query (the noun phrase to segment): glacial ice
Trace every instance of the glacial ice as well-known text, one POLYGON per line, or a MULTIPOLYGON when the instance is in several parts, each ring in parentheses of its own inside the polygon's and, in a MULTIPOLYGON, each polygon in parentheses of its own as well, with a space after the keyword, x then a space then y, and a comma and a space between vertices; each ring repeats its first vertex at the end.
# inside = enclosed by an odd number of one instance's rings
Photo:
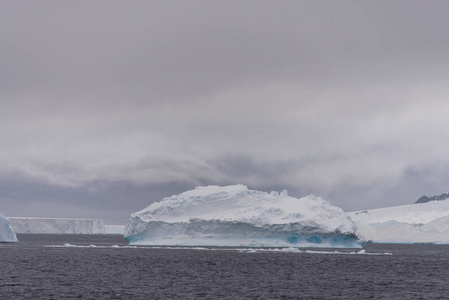
POLYGON ((2 213, 0 213, 0 242, 17 242, 17 238, 16 235, 14 231, 10 225, 9 219, 2 213))
POLYGON ((105 229, 104 224, 102 219, 86 219, 64 218, 42 218, 20 217, 10 217, 9 219, 12 227, 16 233, 48 234, 105 234, 105 229))
POLYGON ((358 229, 366 239, 379 243, 420 243, 449 244, 449 198, 448 200, 434 201, 426 203, 397 206, 354 212, 349 212, 348 214, 354 222, 358 229))
POLYGON ((124 236, 133 245, 149 245, 220 246, 281 247, 353 247, 358 248, 362 246, 362 242, 355 226, 352 221, 343 210, 318 197, 312 195, 299 199, 289 196, 287 191, 268 193, 249 189, 243 185, 233 185, 224 187, 216 186, 199 187, 181 194, 165 198, 161 201, 152 204, 140 211, 131 214, 126 226, 124 236))

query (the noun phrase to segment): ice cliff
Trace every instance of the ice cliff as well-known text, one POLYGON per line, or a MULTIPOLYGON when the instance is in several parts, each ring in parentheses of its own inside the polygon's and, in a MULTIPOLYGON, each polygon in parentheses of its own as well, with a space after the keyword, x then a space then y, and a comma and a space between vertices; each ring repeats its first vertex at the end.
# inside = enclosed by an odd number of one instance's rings
POLYGON ((318 197, 312 195, 299 199, 289 196, 286 191, 266 193, 261 191, 249 190, 245 185, 232 185, 223 187, 215 186, 199 187, 181 194, 165 198, 131 215, 125 228, 125 238, 133 245, 183 245, 226 246, 287 247, 295 246, 330 247, 362 247, 356 227, 343 210, 318 197))
POLYGON ((446 200, 434 201, 426 203, 406 205, 353 212, 348 213, 356 225, 358 229, 367 240, 380 243, 424 243, 449 244, 449 199, 446 200))
POLYGON ((11 226, 10 227, 10 223, 8 219, 4 214, 0 213, 0 242, 17 242, 17 238, 15 233, 11 226))
POLYGON ((104 224, 102 219, 86 219, 64 218, 42 218, 20 217, 11 217, 10 220, 12 228, 14 229, 16 233, 50 234, 105 234, 105 229, 104 224))

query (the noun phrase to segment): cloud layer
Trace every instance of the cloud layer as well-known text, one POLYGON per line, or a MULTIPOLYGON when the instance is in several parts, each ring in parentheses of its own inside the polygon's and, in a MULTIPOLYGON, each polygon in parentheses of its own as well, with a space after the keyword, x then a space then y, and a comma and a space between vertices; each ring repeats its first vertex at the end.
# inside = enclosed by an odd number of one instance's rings
POLYGON ((313 192, 349 210, 410 203, 424 194, 432 195, 447 191, 448 142, 449 80, 449 4, 445 1, 337 1, 221 1, 177 1, 124 3, 119 1, 42 1, 37 4, 3 0, 0 4, 0 35, 2 43, 0 54, 0 164, 2 211, 11 216, 84 216, 105 218, 110 222, 124 222, 129 213, 149 203, 199 185, 241 183, 262 190, 287 189, 297 197, 313 192))

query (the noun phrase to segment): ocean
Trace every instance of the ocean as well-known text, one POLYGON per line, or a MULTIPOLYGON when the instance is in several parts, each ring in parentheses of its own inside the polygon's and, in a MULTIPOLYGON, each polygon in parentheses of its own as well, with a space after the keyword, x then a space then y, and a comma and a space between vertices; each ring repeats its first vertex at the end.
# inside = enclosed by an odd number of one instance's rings
POLYGON ((449 299, 449 245, 414 244, 410 245, 366 244, 364 251, 353 249, 270 249, 199 247, 132 247, 119 235, 32 235, 20 234, 18 243, 0 243, 0 299, 449 299))

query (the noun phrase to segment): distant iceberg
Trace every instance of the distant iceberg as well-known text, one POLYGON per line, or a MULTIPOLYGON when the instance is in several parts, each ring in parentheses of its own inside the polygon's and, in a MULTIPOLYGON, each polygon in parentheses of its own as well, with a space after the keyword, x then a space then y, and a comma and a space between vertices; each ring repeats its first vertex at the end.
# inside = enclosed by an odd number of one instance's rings
POLYGON ((160 202, 154 203, 142 210, 132 214, 125 228, 124 236, 132 245, 178 245, 201 246, 299 247, 337 247, 358 248, 362 246, 362 242, 355 226, 352 221, 343 210, 318 197, 312 195, 299 199, 289 196, 287 191, 266 193, 261 191, 249 190, 245 185, 232 185, 223 187, 215 186, 199 187, 181 194, 165 198, 160 202))
POLYGON ((9 220, 12 227, 16 233, 37 234, 105 234, 105 229, 103 219, 87 219, 65 218, 46 218, 24 217, 10 217, 9 220))
POLYGON ((352 212, 348 213, 356 225, 358 229, 366 239, 379 243, 420 243, 449 244, 449 199, 447 200, 435 201, 419 204, 415 204, 352 212))
POLYGON ((17 238, 15 233, 10 224, 8 219, 4 214, 0 213, 0 242, 17 242, 17 238))

